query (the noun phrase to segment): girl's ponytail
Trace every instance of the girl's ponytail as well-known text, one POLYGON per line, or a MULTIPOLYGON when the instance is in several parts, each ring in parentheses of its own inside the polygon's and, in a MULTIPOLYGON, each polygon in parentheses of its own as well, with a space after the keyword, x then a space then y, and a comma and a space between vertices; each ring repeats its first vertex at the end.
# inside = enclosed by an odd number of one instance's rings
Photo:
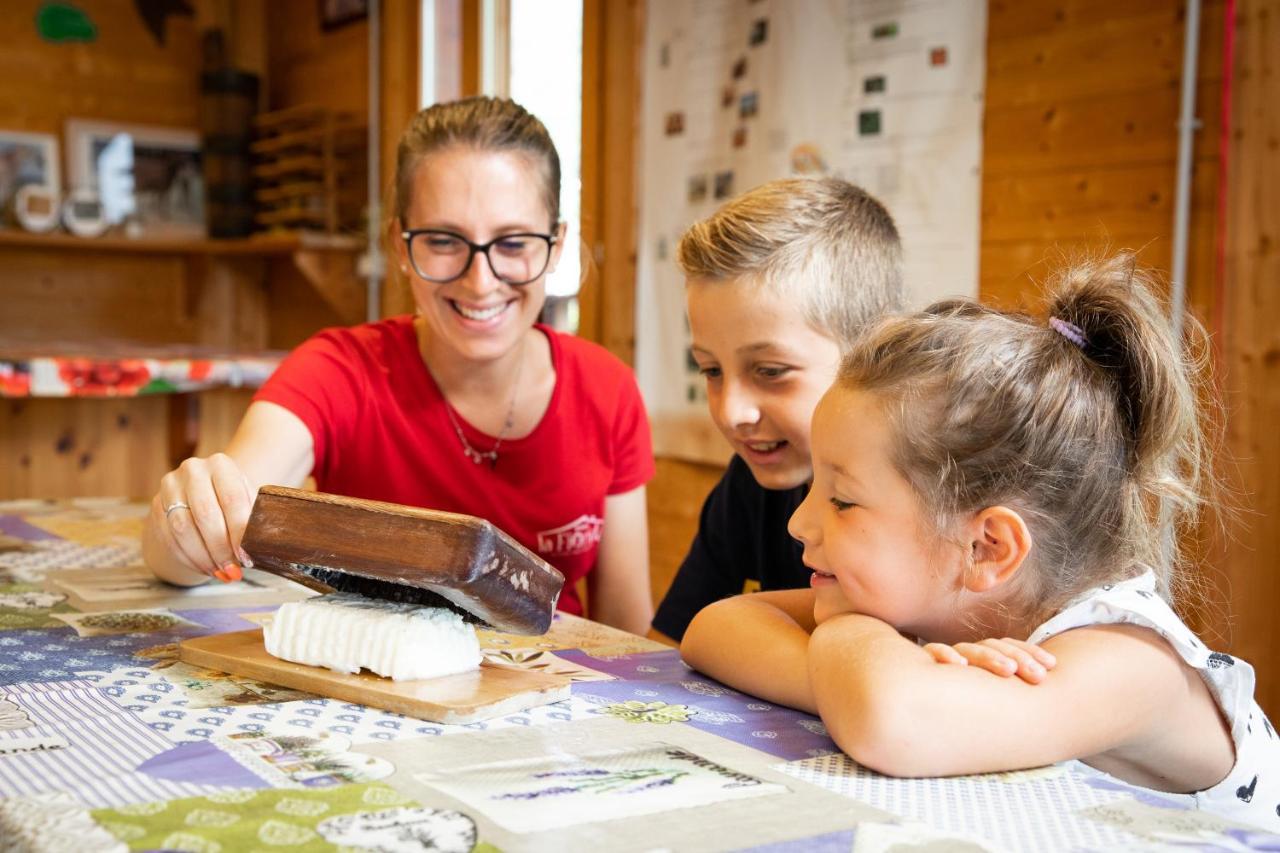
POLYGON ((1205 439, 1202 412, 1210 396, 1202 386, 1207 350, 1204 329, 1193 319, 1187 319, 1185 342, 1176 341, 1150 275, 1137 268, 1133 254, 1125 252, 1104 260, 1081 263, 1062 272, 1049 284, 1047 330, 1064 338, 1063 345, 1079 352, 1109 376, 1128 454, 1128 482, 1124 491, 1131 535, 1147 545, 1138 556, 1154 569, 1168 590, 1171 564, 1177 561, 1178 530, 1195 521, 1203 499, 1205 439), (1072 340, 1072 329, 1079 330, 1080 341, 1072 340))

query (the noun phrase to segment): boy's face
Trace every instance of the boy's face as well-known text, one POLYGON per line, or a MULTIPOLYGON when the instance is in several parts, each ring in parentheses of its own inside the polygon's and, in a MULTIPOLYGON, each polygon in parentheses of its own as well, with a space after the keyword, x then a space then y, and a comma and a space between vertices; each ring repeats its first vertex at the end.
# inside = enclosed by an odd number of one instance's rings
POLYGON ((835 341, 806 322, 798 305, 751 282, 691 280, 685 289, 692 337, 692 354, 706 379, 710 412, 715 423, 750 468, 756 480, 767 489, 787 489, 806 483, 812 476, 809 447, 810 420, 818 400, 835 379, 841 353, 835 341))

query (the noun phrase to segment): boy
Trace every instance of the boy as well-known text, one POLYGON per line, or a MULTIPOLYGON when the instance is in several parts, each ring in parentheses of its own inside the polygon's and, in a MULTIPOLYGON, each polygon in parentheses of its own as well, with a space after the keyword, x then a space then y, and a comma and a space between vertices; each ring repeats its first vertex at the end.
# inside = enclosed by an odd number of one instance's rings
POLYGON ((801 562, 802 547, 787 534, 787 521, 805 496, 812 473, 809 455, 809 422, 817 402, 833 381, 842 355, 866 326, 900 306, 902 297, 901 244, 892 218, 881 204, 858 187, 836 178, 775 180, 743 194, 685 232, 676 253, 685 277, 693 356, 707 380, 708 403, 713 420, 737 453, 704 504, 696 537, 653 621, 654 631, 678 642, 697 611, 714 601, 744 592, 808 587, 811 573, 801 562))

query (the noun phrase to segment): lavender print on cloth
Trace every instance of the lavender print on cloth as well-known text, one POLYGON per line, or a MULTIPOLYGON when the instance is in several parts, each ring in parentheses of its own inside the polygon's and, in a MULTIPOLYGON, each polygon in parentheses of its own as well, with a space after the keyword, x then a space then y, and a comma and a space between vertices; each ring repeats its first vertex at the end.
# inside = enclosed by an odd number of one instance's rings
POLYGON ((526 833, 656 813, 725 801, 788 793, 786 787, 734 769, 702 757, 683 748, 660 742, 649 742, 621 748, 501 761, 476 765, 442 768, 414 774, 414 778, 461 801, 514 833, 526 833))
MULTIPOLYGON (((573 695, 598 705, 597 713, 628 718, 628 709, 659 704, 680 708, 679 720, 694 727, 786 760, 798 760, 839 752, 820 720, 804 713, 763 701, 739 692, 695 672, 680 660, 678 651, 670 651, 630 655, 609 659, 598 659, 579 651, 561 651, 556 654, 567 661, 616 676, 618 680, 573 684, 573 695)), ((675 719, 671 712, 664 714, 634 715, 637 722, 656 722, 675 719)))

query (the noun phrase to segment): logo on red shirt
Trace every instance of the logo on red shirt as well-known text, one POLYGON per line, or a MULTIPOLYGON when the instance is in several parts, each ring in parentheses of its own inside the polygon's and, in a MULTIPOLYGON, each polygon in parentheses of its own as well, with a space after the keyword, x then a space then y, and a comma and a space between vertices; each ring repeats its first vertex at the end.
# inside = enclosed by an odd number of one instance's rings
POLYGON ((599 543, 602 536, 603 518, 588 514, 584 514, 572 521, 554 529, 537 532, 537 548, 540 553, 549 556, 567 556, 591 552, 599 543))

